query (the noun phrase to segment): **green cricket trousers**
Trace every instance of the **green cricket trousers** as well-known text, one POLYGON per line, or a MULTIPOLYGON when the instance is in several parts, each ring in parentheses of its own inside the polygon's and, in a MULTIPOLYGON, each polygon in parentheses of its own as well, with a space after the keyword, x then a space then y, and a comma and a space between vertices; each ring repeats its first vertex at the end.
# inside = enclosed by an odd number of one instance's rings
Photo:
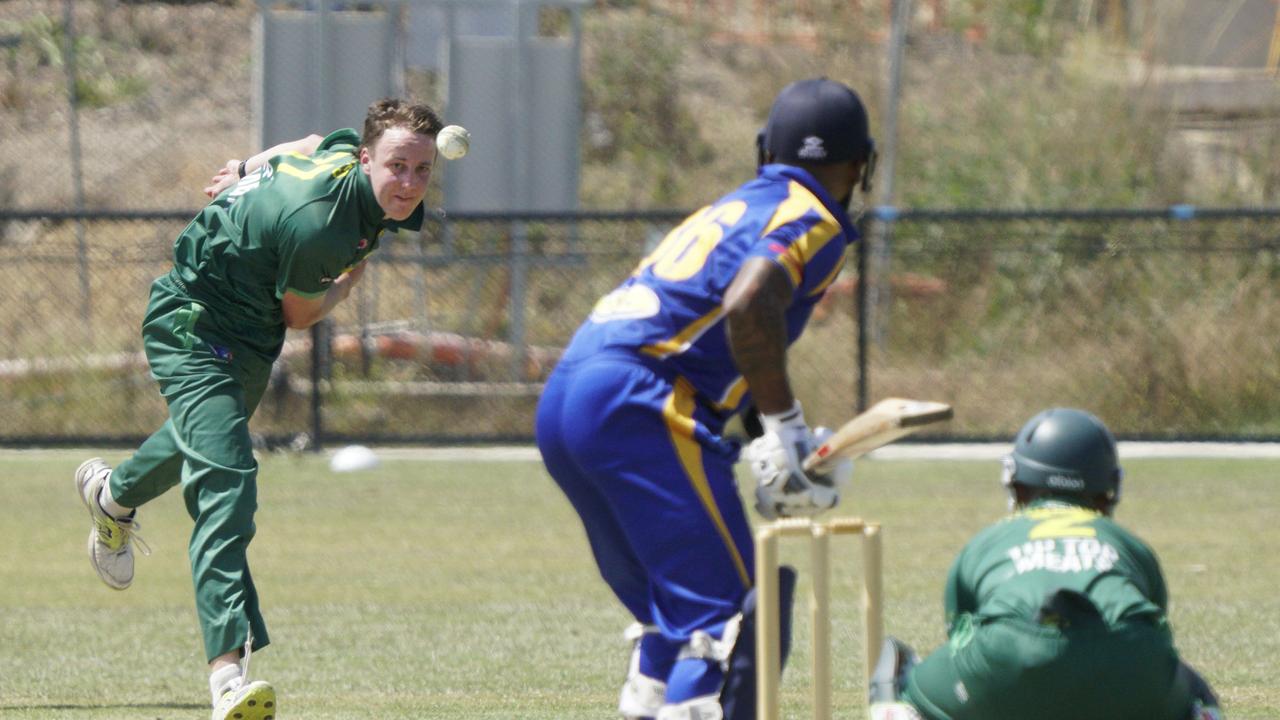
POLYGON ((1160 619, 1129 621, 1114 627, 1099 626, 1064 630, 1017 618, 977 620, 967 614, 959 619, 949 642, 931 654, 910 672, 903 699, 917 708, 927 720, 1181 720, 1189 715, 1192 699, 1185 677, 1178 670, 1180 664, 1168 626, 1160 619))
POLYGON ((190 299, 166 275, 154 282, 141 334, 151 371, 168 406, 169 418, 134 454, 114 469, 109 486, 115 501, 127 507, 139 507, 181 482, 186 509, 195 523, 188 546, 198 615, 208 660, 243 646, 251 628, 255 650, 270 642, 247 561, 247 548, 255 533, 257 464, 253 452, 248 423, 267 385, 272 361, 217 333, 204 308, 190 299))

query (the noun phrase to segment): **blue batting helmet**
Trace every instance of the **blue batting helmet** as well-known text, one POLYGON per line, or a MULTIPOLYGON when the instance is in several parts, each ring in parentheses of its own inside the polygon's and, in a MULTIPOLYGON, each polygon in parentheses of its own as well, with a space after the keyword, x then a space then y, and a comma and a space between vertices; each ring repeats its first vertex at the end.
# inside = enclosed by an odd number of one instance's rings
POLYGON ((757 140, 762 157, 766 152, 772 155, 774 161, 791 164, 801 163, 824 164, 858 161, 864 162, 863 192, 868 191, 875 158, 874 142, 869 133, 868 113, 857 93, 842 83, 822 77, 793 82, 780 92, 772 105, 766 125, 757 140))

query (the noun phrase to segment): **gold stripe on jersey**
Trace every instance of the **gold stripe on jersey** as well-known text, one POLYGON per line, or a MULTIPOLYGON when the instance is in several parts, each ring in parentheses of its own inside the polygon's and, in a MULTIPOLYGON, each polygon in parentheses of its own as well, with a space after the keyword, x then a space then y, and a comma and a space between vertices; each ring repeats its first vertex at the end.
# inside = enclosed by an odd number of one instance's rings
POLYGON ((819 215, 819 221, 792 243, 778 259, 789 275, 793 285, 798 287, 802 280, 804 266, 834 237, 842 230, 840 224, 816 196, 801 184, 793 180, 789 182, 787 199, 780 203, 769 223, 762 232, 762 237, 787 224, 798 220, 811 211, 819 215))
POLYGON ((801 281, 803 273, 803 263, 796 259, 789 248, 788 251, 776 257, 787 273, 793 287, 798 287, 801 281))
POLYGON ((692 322, 673 337, 641 348, 641 352, 660 359, 682 352, 692 345, 702 333, 723 316, 723 306, 717 305, 713 310, 692 322))
MULTIPOLYGON (((283 155, 310 162, 314 162, 314 156, 299 152, 300 151, 288 151, 287 153, 283 153, 283 155)), ((353 159, 355 157, 353 152, 346 150, 328 150, 335 155, 346 155, 353 159)))
POLYGON ((725 545, 745 588, 751 587, 751 581, 744 561, 729 531, 712 492, 702 464, 702 448, 694 437, 695 422, 692 416, 695 406, 693 385, 684 378, 678 378, 673 391, 664 404, 663 415, 673 444, 680 462, 713 524, 725 545))
POLYGON ((842 252, 841 257, 834 265, 829 274, 808 293, 808 297, 813 297, 819 295, 824 292, 829 285, 835 280, 843 268, 848 254, 848 247, 842 252))
POLYGON ((724 411, 734 410, 740 403, 743 396, 749 388, 744 377, 739 376, 734 382, 730 384, 721 397, 714 403, 717 410, 724 411))
POLYGON ((279 163, 276 171, 304 180, 308 180, 322 173, 332 170, 341 163, 353 164, 353 160, 349 153, 336 154, 332 157, 320 162, 316 163, 313 157, 294 152, 285 154, 289 157, 294 157, 314 163, 314 167, 308 170, 302 169, 286 163, 279 163))

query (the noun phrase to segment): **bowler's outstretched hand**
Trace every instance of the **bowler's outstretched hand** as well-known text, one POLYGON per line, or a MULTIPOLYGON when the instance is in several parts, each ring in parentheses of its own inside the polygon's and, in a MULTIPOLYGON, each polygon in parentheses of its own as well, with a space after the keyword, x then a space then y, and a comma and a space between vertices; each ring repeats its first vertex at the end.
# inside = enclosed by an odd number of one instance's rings
POLYGON ((210 182, 210 185, 205 187, 203 191, 208 197, 213 198, 236 183, 239 179, 239 174, 240 160, 234 159, 230 159, 213 177, 210 182))

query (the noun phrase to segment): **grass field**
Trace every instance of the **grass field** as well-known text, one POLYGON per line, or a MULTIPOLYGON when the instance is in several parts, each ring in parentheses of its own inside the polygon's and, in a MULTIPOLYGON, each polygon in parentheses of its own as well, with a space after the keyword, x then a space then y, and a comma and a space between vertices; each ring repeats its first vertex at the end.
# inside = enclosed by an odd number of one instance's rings
MULTIPOLYGON (((262 459, 257 536, 249 553, 274 644, 253 658, 253 674, 277 684, 284 718, 609 718, 628 652, 620 633, 629 620, 598 579, 575 516, 536 462, 388 460, 371 472, 334 476, 320 457, 279 455, 262 459)), ((71 474, 84 453, 0 454, 7 509, 0 539, 0 718, 81 720, 208 718, 207 691, 186 558, 189 522, 177 491, 146 506, 139 519, 154 555, 140 558, 135 586, 120 594, 100 584, 85 558, 86 516, 72 489, 71 474)), ((1280 501, 1280 460, 1130 460, 1118 517, 1158 549, 1173 597, 1172 620, 1183 655, 1215 683, 1233 720, 1280 718, 1280 593, 1280 533, 1274 515, 1280 501)), ((927 651, 943 640, 940 595, 946 567, 967 537, 1003 512, 997 462, 884 461, 862 461, 844 512, 884 522, 887 630, 927 651)), ((834 595, 837 706, 841 718, 861 718, 861 625, 856 613, 857 545, 836 545, 834 595)), ((783 683, 786 716, 800 718, 807 709, 808 631, 800 613, 795 650, 783 683)), ((807 586, 802 555, 793 547, 785 555, 802 568, 801 594, 807 586)))

